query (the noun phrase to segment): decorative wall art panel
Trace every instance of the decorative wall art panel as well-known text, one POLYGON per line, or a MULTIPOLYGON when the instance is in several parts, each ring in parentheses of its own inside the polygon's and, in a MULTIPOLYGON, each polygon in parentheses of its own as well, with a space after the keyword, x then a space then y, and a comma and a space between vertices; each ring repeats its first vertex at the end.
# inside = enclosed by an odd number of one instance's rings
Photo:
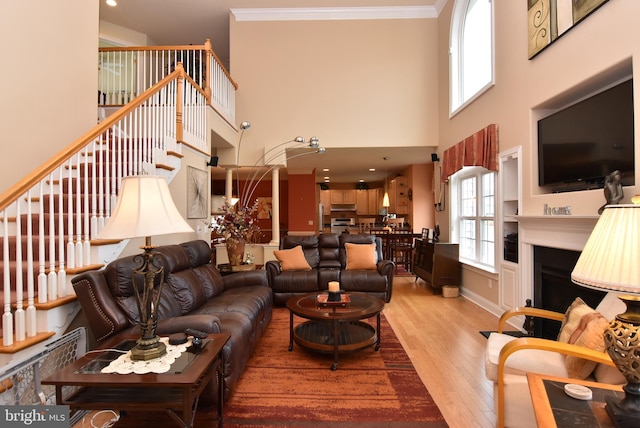
POLYGON ((528 51, 529 59, 531 59, 588 16, 609 0, 528 0, 528 51))

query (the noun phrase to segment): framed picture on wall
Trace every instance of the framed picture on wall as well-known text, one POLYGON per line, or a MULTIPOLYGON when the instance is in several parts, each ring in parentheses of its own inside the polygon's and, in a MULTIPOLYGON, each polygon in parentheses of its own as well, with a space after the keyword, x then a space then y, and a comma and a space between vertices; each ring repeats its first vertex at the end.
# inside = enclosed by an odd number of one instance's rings
POLYGON ((529 59, 531 59, 554 42, 562 35, 579 23, 609 0, 528 0, 528 51, 529 59))
POLYGON ((208 176, 207 172, 190 166, 188 166, 187 173, 187 218, 199 219, 208 217, 209 213, 208 194, 208 176))
POLYGON ((257 213, 257 219, 271 219, 272 201, 272 197, 258 197, 257 200, 258 204, 257 213))

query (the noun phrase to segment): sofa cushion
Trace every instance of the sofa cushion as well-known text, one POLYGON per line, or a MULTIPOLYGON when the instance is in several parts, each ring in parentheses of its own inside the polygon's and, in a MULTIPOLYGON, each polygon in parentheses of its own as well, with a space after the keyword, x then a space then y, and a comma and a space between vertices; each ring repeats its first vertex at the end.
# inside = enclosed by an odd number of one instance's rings
POLYGON ((297 246, 301 246, 304 254, 304 256, 311 268, 317 268, 320 260, 319 251, 319 243, 317 235, 285 235, 280 243, 280 250, 284 250, 291 249, 297 246))
POLYGON ((598 364, 595 369, 593 373, 594 377, 597 382, 616 385, 623 385, 627 383, 626 379, 624 377, 617 367, 612 366, 605 364, 598 364))
MULTIPOLYGON (((598 351, 604 351, 605 347, 604 340, 604 332, 608 325, 608 321, 599 313, 587 305, 583 300, 578 297, 574 301, 566 311, 558 338, 560 342, 568 343, 598 351)), ((573 378, 584 379, 588 377, 596 367, 596 362, 591 361, 572 356, 566 356, 565 359, 569 376, 573 378)))
POLYGON ((346 270, 376 270, 376 252, 375 254, 376 247, 375 243, 367 244, 361 244, 345 243, 345 247, 347 255, 347 259, 346 270))
MULTIPOLYGON (((527 372, 533 372, 567 378, 568 374, 562 354, 554 352, 531 349, 524 349, 514 353, 506 360, 504 373, 525 376, 527 372)), ((516 338, 509 335, 498 333, 491 333, 487 341, 485 356, 485 373, 487 378, 494 382, 498 382, 497 369, 499 360, 500 352, 505 345, 516 338)))
POLYGON ((304 255, 303 250, 301 244, 293 248, 282 250, 275 250, 274 255, 280 263, 283 271, 296 270, 296 271, 300 270, 304 271, 311 270, 311 267, 307 261, 304 255))

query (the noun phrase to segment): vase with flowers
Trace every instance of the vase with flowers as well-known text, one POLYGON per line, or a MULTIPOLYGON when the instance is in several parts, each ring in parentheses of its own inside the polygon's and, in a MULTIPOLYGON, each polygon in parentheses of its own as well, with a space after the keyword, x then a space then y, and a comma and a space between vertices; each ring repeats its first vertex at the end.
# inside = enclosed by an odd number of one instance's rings
POLYGON ((245 251, 245 245, 247 241, 258 238, 260 230, 256 220, 256 217, 258 205, 256 200, 253 205, 247 206, 243 206, 239 204, 231 204, 227 200, 221 208, 223 214, 214 219, 213 226, 220 235, 224 236, 230 265, 235 266, 243 264, 245 251))

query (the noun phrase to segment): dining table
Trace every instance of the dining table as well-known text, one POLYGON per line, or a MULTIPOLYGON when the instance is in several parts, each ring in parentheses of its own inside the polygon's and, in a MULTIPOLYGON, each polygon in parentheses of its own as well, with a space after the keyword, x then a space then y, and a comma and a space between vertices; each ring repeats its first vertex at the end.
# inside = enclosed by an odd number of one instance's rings
POLYGON ((409 228, 398 228, 379 227, 369 229, 369 234, 378 236, 382 239, 383 249, 383 256, 385 260, 393 260, 392 248, 391 243, 397 241, 398 238, 403 238, 410 234, 412 244, 414 239, 423 237, 421 232, 415 232, 409 228))

